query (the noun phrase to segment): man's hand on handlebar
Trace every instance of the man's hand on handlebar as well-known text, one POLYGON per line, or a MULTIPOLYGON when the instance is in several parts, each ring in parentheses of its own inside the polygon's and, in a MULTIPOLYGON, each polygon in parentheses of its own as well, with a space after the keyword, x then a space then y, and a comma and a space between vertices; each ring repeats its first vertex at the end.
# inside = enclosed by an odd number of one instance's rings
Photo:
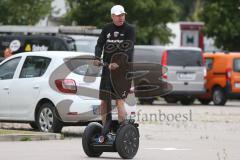
POLYGON ((114 70, 118 68, 120 66, 116 63, 110 63, 108 67, 109 67, 110 70, 114 70))
POLYGON ((101 61, 99 60, 94 60, 93 63, 94 66, 100 66, 101 65, 101 61))
POLYGON ((107 67, 111 70, 114 70, 118 68, 120 66, 116 63, 112 63, 108 64, 102 63, 99 59, 98 61, 97 59, 93 61, 93 65, 96 66, 109 66, 107 67))

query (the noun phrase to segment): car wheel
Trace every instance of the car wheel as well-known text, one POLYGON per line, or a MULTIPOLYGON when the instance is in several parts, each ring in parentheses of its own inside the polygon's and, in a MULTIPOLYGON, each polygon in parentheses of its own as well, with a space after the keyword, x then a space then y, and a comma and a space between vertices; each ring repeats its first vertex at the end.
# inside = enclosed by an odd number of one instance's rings
POLYGON ((60 133, 62 129, 63 126, 61 122, 57 116, 57 113, 55 107, 50 103, 44 103, 40 108, 37 114, 36 121, 36 123, 40 131, 45 132, 49 132, 60 133))
POLYGON ((98 157, 104 152, 100 151, 94 150, 92 145, 91 144, 94 138, 101 134, 102 130, 102 125, 96 122, 93 122, 91 123, 85 128, 82 139, 82 144, 84 152, 88 155, 86 156, 93 157, 98 157))
POLYGON ((225 105, 225 104, 227 100, 226 96, 223 89, 219 87, 218 87, 214 89, 212 94, 212 98, 215 105, 225 105))
POLYGON ((134 126, 130 124, 126 124, 125 126, 119 128, 118 133, 117 131, 116 142, 116 149, 119 155, 124 159, 132 159, 136 154, 138 150, 139 146, 139 136, 138 131, 134 126))
POLYGON ((168 103, 177 103, 179 101, 177 99, 169 97, 165 97, 164 100, 168 103))
POLYGON ((37 124, 34 122, 30 122, 29 124, 31 127, 32 128, 35 130, 39 129, 38 128, 37 124))
POLYGON ((180 101, 182 105, 189 105, 193 104, 193 103, 195 100, 195 98, 183 98, 185 99, 181 99, 180 101))
POLYGON ((208 105, 211 101, 211 99, 198 99, 200 103, 204 105, 208 105))

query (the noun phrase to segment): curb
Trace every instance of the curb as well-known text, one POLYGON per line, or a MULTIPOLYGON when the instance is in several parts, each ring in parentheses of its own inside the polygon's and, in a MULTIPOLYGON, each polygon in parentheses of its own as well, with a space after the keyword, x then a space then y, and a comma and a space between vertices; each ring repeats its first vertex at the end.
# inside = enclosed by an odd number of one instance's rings
POLYGON ((66 138, 76 138, 80 137, 81 138, 85 128, 85 126, 75 127, 77 126, 72 127, 72 126, 64 126, 61 133, 51 133, 41 132, 37 130, 32 129, 29 125, 30 124, 14 123, 1 123, 0 121, 0 142, 4 142, 10 141, 8 142, 15 141, 32 141, 51 140, 62 140, 66 138), (2 134, 1 132, 2 130, 2 134))
POLYGON ((32 141, 49 140, 62 140, 63 138, 61 134, 51 133, 37 133, 35 134, 12 134, 4 135, 0 135, 0 141, 32 141))

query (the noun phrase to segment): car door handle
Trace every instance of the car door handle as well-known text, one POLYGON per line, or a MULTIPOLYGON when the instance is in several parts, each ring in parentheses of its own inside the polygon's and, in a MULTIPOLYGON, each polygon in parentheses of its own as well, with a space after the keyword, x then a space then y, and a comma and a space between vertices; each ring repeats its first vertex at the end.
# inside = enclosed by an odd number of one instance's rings
POLYGON ((3 90, 9 90, 9 88, 8 87, 4 87, 3 90))
POLYGON ((87 83, 78 83, 79 86, 87 85, 87 83))
POLYGON ((39 86, 34 86, 33 88, 35 89, 39 89, 39 86))

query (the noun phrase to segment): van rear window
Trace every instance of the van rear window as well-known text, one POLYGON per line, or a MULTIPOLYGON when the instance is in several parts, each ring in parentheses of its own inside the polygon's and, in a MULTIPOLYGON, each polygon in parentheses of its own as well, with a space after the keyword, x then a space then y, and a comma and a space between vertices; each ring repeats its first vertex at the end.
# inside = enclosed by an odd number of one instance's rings
POLYGON ((168 51, 168 63, 167 61, 168 66, 203 66, 203 56, 201 52, 199 51, 183 50, 172 50, 168 51))

